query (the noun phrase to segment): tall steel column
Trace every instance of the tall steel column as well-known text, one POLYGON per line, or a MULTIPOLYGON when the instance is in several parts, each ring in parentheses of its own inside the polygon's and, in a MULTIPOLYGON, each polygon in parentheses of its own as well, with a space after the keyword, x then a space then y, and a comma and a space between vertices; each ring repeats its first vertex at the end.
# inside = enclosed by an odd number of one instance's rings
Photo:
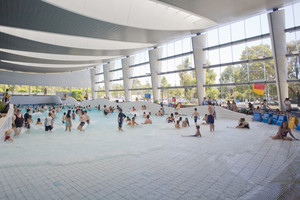
POLYGON ((90 73, 91 83, 92 96, 92 100, 94 100, 96 98, 95 85, 95 78, 96 70, 97 69, 94 68, 90 69, 90 73))
POLYGON ((284 99, 288 97, 288 91, 287 74, 287 70, 286 47, 286 38, 284 28, 285 30, 285 15, 284 10, 276 10, 268 14, 268 19, 271 38, 272 49, 274 62, 275 73, 276 79, 277 93, 279 102, 280 110, 284 110, 285 108, 284 103, 284 99))
POLYGON ((123 77, 124 91, 125 101, 128 102, 131 100, 131 92, 130 90, 132 86, 132 79, 128 79, 132 76, 132 70, 128 67, 133 64, 133 57, 127 57, 123 59, 122 60, 122 65, 123 77))
POLYGON ((104 78, 105 90, 105 94, 106 98, 111 100, 111 94, 110 90, 112 89, 112 83, 110 82, 111 78, 111 73, 109 72, 112 67, 115 64, 113 63, 110 63, 103 65, 104 78))
POLYGON ((153 94, 153 101, 159 100, 159 93, 158 88, 160 85, 160 78, 158 74, 159 73, 161 72, 161 62, 157 60, 162 57, 162 48, 156 48, 148 51, 149 55, 149 60, 151 73, 151 77, 153 94))
POLYGON ((201 103, 205 95, 205 89, 204 87, 206 79, 206 71, 203 67, 206 62, 206 55, 203 49, 204 47, 205 49, 206 40, 206 36, 202 34, 203 35, 198 35, 194 37, 192 37, 193 53, 195 67, 196 81, 197 88, 198 104, 202 104, 201 103))

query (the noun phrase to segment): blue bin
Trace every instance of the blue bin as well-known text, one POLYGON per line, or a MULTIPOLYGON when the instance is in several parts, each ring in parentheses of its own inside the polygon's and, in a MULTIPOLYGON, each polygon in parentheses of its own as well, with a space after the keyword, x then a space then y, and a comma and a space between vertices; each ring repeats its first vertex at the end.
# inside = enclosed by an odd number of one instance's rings
POLYGON ((276 125, 281 126, 284 121, 287 121, 287 117, 284 115, 279 115, 276 125))
POLYGON ((267 113, 263 115, 263 123, 268 123, 270 118, 271 118, 271 114, 267 114, 267 113))
POLYGON ((296 128, 296 130, 300 131, 300 119, 296 128))
POLYGON ((278 116, 280 115, 273 115, 272 118, 272 123, 270 124, 275 124, 275 126, 278 120, 278 116))
POLYGON ((261 113, 254 113, 253 117, 253 121, 259 121, 260 123, 262 116, 261 118, 261 113))

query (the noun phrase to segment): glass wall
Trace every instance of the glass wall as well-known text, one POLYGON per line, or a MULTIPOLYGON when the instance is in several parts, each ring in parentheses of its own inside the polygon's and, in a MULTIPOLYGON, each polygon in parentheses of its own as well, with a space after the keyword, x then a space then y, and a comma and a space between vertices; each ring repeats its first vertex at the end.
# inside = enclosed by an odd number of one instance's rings
POLYGON ((140 99, 144 99, 146 93, 150 93, 152 97, 152 89, 151 74, 149 60, 149 56, 148 51, 143 51, 143 52, 133 55, 133 62, 132 66, 130 66, 131 73, 131 77, 129 77, 131 80, 131 86, 130 88, 135 90, 131 90, 131 100, 135 100, 136 98, 140 99))
POLYGON ((300 3, 296 3, 284 8, 285 10, 286 34, 286 38, 287 46, 286 44, 287 52, 287 60, 288 74, 287 74, 289 81, 291 81, 289 84, 289 97, 291 98, 292 104, 296 104, 300 107, 300 82, 299 84, 300 76, 300 59, 299 55, 300 49, 300 32, 299 28, 300 24, 300 3))
MULTIPOLYGON (((249 101, 257 101, 265 98, 270 101, 277 101, 277 95, 274 65, 267 14, 267 13, 255 16, 220 27, 209 30, 205 33, 207 39, 205 48, 207 61, 204 67, 206 72, 206 95, 214 99, 234 99, 242 102, 249 101), (266 84, 265 94, 261 96, 253 93, 253 84, 256 83, 266 84)), ((162 64, 162 69, 159 74, 160 82, 160 94, 161 100, 168 101, 174 96, 181 101, 185 103, 191 103, 197 98, 196 87, 196 81, 192 42, 191 37, 187 37, 161 46, 164 55, 159 60, 162 64)), ((296 81, 300 80, 300 60, 299 56, 300 44, 300 3, 296 3, 284 8, 286 17, 287 62, 288 66, 289 92, 294 91, 298 92, 296 81)), ((139 98, 143 98, 145 92, 153 92, 145 88, 152 88, 148 50, 133 55, 134 61, 130 68, 132 84, 130 88, 132 91, 132 95, 131 99, 139 98)), ((121 69, 121 60, 116 60, 112 74, 112 79, 122 79, 122 70, 118 71, 113 71, 116 69, 121 69)), ((113 81, 113 87, 115 90, 124 88, 121 80, 113 81)), ((103 82, 103 75, 98 75, 99 82, 103 82)), ((104 84, 100 83, 98 88, 104 88, 104 84)), ((298 101, 298 97, 296 97, 294 101, 298 101)))
POLYGON ((177 100, 185 103, 186 104, 194 103, 194 100, 196 96, 196 91, 195 89, 196 81, 194 61, 192 51, 193 51, 191 37, 188 37, 162 46, 163 50, 163 58, 161 59, 162 65, 162 69, 159 75, 160 81, 161 79, 160 86, 161 88, 160 93, 161 99, 165 102, 171 102, 172 97, 176 97, 177 100))
POLYGON ((275 80, 274 67, 272 56, 272 52, 268 26, 267 14, 263 14, 211 30, 206 33, 207 43, 207 49, 206 82, 206 96, 210 96, 214 99, 232 99, 243 101, 251 99, 252 101, 256 98, 270 98, 266 91, 265 96, 261 97, 252 93, 253 83, 258 82, 263 83, 267 83, 275 80), (210 87, 210 85, 216 85, 214 84, 221 85, 218 87, 210 87), (239 83, 239 85, 235 85, 235 83, 239 83))

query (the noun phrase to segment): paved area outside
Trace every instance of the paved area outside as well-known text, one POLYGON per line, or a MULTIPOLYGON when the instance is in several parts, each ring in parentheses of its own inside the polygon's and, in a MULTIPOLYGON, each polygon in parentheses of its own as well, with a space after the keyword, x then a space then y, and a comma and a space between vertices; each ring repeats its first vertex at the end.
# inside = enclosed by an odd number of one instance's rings
MULTIPOLYGON (((289 142, 272 140, 268 137, 275 134, 278 127, 259 123, 251 123, 251 130, 239 130, 226 128, 230 122, 218 120, 215 134, 208 133, 208 126, 201 126, 202 138, 181 137, 181 134, 194 134, 194 127, 183 129, 177 132, 169 128, 163 128, 154 136, 164 145, 145 152, 133 153, 126 155, 108 157, 91 161, 66 164, 56 164, 46 163, 29 165, 19 164, 8 166, 0 166, 0 199, 32 200, 49 199, 74 199, 139 200, 143 199, 147 200, 162 199, 168 200, 181 199, 191 200, 196 199, 271 199, 279 199, 287 190, 282 187, 277 187, 273 190, 269 188, 273 180, 292 165, 300 150, 298 141, 289 142), (268 195, 261 195, 264 191, 268 191, 268 195)), ((290 174, 298 179, 299 188, 299 174, 290 174)), ((294 132, 295 136, 299 138, 300 134, 294 132)))

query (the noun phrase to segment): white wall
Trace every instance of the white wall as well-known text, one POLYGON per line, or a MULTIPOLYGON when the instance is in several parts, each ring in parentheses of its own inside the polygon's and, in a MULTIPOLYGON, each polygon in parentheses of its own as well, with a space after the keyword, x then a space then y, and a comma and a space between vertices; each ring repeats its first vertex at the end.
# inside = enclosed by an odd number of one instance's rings
POLYGON ((62 104, 62 102, 59 96, 53 95, 49 95, 45 96, 11 96, 10 102, 13 104, 17 105, 20 104, 62 104))
POLYGON ((25 73, 16 72, 0 71, 0 84, 10 84, 23 85, 46 86, 50 86, 73 87, 91 87, 90 74, 90 70, 81 70, 83 71, 52 74, 51 73, 47 74, 25 73))

